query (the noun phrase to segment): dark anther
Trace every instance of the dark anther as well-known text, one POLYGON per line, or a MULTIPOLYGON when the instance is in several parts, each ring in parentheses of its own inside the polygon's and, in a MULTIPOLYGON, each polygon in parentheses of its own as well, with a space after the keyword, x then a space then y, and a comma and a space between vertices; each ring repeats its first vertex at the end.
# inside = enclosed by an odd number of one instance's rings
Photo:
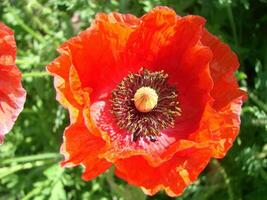
POLYGON ((136 142, 140 136, 141 135, 142 135, 140 131, 141 130, 138 130, 134 132, 133 135, 133 141, 136 142))
POLYGON ((151 142, 153 142, 157 141, 157 140, 156 136, 152 135, 150 135, 149 138, 151 142))

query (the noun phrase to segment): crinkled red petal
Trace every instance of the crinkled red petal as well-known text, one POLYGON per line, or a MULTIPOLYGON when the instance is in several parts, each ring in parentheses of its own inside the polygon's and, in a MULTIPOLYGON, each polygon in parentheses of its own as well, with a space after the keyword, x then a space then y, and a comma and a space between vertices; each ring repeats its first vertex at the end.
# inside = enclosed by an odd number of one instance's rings
POLYGON ((202 119, 200 129, 194 133, 190 135, 188 139, 194 141, 199 144, 205 145, 210 147, 212 151, 212 156, 216 158, 220 158, 224 157, 227 152, 230 148, 235 140, 236 137, 239 132, 240 126, 240 117, 241 107, 243 103, 243 97, 240 97, 231 101, 228 105, 217 111, 210 106, 207 106, 202 119))
POLYGON ((21 73, 15 64, 16 54, 16 47, 15 40, 13 35, 13 31, 2 23, 0 21, 0 143, 3 143, 4 135, 10 131, 14 124, 19 114, 22 110, 25 102, 26 97, 26 93, 21 84, 21 73))
POLYGON ((106 93, 109 93, 116 85, 116 83, 128 74, 128 69, 122 65, 121 56, 123 50, 130 34, 133 30, 133 26, 127 26, 127 23, 133 24, 138 23, 138 19, 131 15, 126 15, 129 17, 124 17, 118 13, 114 13, 109 15, 100 14, 93 23, 91 27, 82 32, 78 36, 71 39, 66 42, 61 46, 60 51, 68 51, 71 56, 71 60, 74 67, 77 71, 82 87, 89 87, 93 89, 93 91, 90 96, 91 103, 100 98, 106 93), (121 21, 117 23, 113 23, 118 17, 121 21), (104 20, 112 20, 111 22, 104 20))
POLYGON ((214 109, 219 110, 228 104, 232 101, 240 97, 244 100, 247 98, 247 93, 239 88, 237 81, 234 75, 235 71, 239 68, 239 62, 236 54, 232 51, 231 51, 230 47, 222 42, 216 37, 210 33, 206 29, 201 40, 202 43, 210 48, 213 54, 213 58, 210 64, 210 68, 211 74, 214 84, 214 86, 211 92, 212 97, 215 99, 213 106, 214 109))
POLYGON ((63 153, 66 159, 62 163, 63 166, 72 166, 81 165, 85 167, 85 171, 83 174, 83 178, 86 180, 90 180, 94 178, 108 169, 112 165, 104 159, 99 157, 100 152, 104 148, 106 144, 101 137, 95 136, 92 134, 90 132, 84 124, 75 123, 66 128, 64 135, 64 141, 61 148, 61 153, 63 153))
POLYGON ((129 183, 138 186, 142 187, 145 193, 149 195, 153 195, 161 189, 165 190, 169 196, 177 196, 181 194, 187 186, 196 180, 199 174, 206 166, 211 157, 210 152, 207 148, 191 148, 175 154, 172 159, 168 161, 157 167, 153 167, 141 156, 133 156, 126 159, 122 159, 116 162, 115 161, 116 171, 116 175, 125 180, 129 183))
POLYGON ((104 159, 98 156, 105 147, 106 143, 99 135, 99 130, 88 120, 87 124, 93 127, 89 130, 85 123, 84 114, 89 108, 90 102, 89 97, 90 89, 86 88, 81 88, 81 84, 76 70, 71 63, 71 58, 69 52, 65 51, 61 51, 62 55, 47 67, 48 71, 54 75, 55 75, 55 79, 54 83, 57 91, 57 98, 59 102, 69 110, 71 118, 71 125, 65 130, 64 137, 64 141, 61 148, 61 153, 65 156, 65 160, 62 163, 63 166, 72 166, 81 165, 85 167, 85 171, 83 177, 86 181, 94 178, 109 168, 111 164, 104 159))
POLYGON ((239 89, 234 73, 239 68, 239 62, 235 53, 225 44, 206 30, 201 40, 202 43, 210 48, 213 54, 213 58, 210 64, 210 68, 211 74, 214 84, 211 94, 215 101, 207 107, 202 119, 200 131, 192 134, 191 140, 192 139, 200 143, 210 143, 209 145, 213 147, 213 156, 217 158, 223 158, 232 145, 240 129, 240 117, 242 102, 248 97, 245 91, 239 89))
POLYGON ((106 16, 104 14, 98 15, 97 19, 93 23, 92 27, 83 32, 78 36, 69 40, 60 47, 59 51, 61 55, 57 59, 47 66, 48 71, 55 76, 54 83, 57 93, 57 100, 65 107, 69 110, 70 114, 71 123, 70 127, 65 130, 64 138, 64 142, 62 146, 62 152, 65 156, 65 161, 61 164, 66 165, 82 165, 86 168, 83 175, 83 179, 90 180, 110 167, 110 163, 104 158, 100 156, 104 150, 108 145, 108 140, 91 119, 91 111, 90 104, 100 95, 105 91, 110 92, 114 77, 110 74, 115 71, 119 72, 119 68, 113 64, 118 58, 119 50, 127 40, 127 37, 132 30, 125 23, 133 25, 139 21, 132 15, 121 16, 117 12, 106 16), (112 23, 116 19, 121 20, 117 23, 112 23), (109 23, 107 19, 113 21, 109 23))

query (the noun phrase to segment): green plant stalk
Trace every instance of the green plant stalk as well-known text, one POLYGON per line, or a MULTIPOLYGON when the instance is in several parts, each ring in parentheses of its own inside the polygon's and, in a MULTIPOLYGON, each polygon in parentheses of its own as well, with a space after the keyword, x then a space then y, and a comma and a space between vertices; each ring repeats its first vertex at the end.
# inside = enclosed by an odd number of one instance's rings
POLYGON ((231 181, 226 172, 225 169, 220 163, 217 159, 215 159, 211 162, 217 167, 218 167, 218 169, 222 175, 224 179, 226 188, 227 188, 228 197, 229 197, 228 199, 230 200, 234 200, 234 193, 231 185, 231 181))
POLYGON ((257 97, 254 93, 250 92, 249 95, 249 97, 253 102, 254 103, 262 110, 266 113, 267 113, 267 105, 257 97))
POLYGON ((60 154, 56 153, 47 153, 43 154, 31 155, 29 156, 17 157, 6 159, 1 162, 1 165, 5 165, 13 163, 26 162, 42 160, 51 159, 58 159, 62 156, 60 154))
POLYGON ((238 40, 236 27, 234 19, 232 10, 231 5, 229 2, 227 5, 227 11, 231 27, 234 39, 236 45, 238 45, 238 40))
POLYGON ((35 31, 26 24, 17 14, 14 10, 13 8, 9 7, 9 11, 11 12, 19 26, 31 35, 37 40, 42 43, 46 42, 45 41, 41 34, 39 34, 39 33, 35 31))
POLYGON ((24 200, 33 199, 31 198, 38 194, 44 189, 45 185, 40 185, 42 186, 37 187, 31 191, 25 196, 24 196, 22 200, 24 200))
POLYGON ((1 168, 0 169, 0 179, 1 179, 9 175, 21 170, 31 169, 32 168, 42 166, 46 164, 47 164, 47 162, 41 161, 37 161, 30 163, 26 163, 22 164, 9 167, 1 168))
POLYGON ((49 76, 49 73, 45 72, 31 72, 27 73, 23 73, 23 78, 34 77, 42 77, 49 76))
POLYGON ((120 4, 119 8, 120 12, 125 13, 127 10, 129 2, 129 0, 120 0, 120 4))

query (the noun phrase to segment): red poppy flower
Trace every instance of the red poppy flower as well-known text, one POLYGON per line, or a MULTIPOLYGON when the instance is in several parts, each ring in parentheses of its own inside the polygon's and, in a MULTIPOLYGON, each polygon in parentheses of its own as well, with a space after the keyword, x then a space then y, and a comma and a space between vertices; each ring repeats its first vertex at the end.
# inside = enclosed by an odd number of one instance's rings
POLYGON ((0 143, 3 143, 4 135, 10 131, 12 127, 20 112, 22 111, 26 96, 26 93, 21 84, 21 74, 19 70, 15 65, 16 53, 16 47, 15 40, 13 35, 13 31, 2 23, 0 21, 0 143))
POLYGON ((98 14, 91 27, 66 42, 59 48, 60 56, 46 68, 55 78, 55 85, 58 101, 69 110, 71 123, 65 130, 62 152, 65 156, 62 166, 72 166, 81 165, 85 167, 83 178, 90 181, 114 164, 116 175, 131 184, 141 187, 147 194, 152 195, 164 188, 169 196, 176 196, 182 193, 184 189, 196 179, 212 157, 222 158, 232 145, 239 130, 241 105, 246 96, 245 92, 241 91, 234 76, 239 64, 237 57, 228 47, 204 28, 205 20, 201 17, 192 15, 183 17, 177 16, 174 11, 166 7, 157 7, 140 18, 127 14, 112 13, 108 14, 98 14))

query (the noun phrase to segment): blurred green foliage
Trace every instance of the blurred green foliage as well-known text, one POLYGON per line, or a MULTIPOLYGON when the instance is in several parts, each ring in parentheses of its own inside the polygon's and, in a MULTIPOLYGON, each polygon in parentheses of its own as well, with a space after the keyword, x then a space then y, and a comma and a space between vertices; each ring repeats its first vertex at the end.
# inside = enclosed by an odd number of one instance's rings
POLYGON ((175 9, 179 15, 194 14, 201 15, 207 19, 207 28, 231 46, 239 55, 241 66, 236 75, 242 87, 249 91, 249 99, 243 107, 241 131, 232 149, 223 160, 213 160, 195 183, 188 188, 181 197, 175 198, 181 200, 191 199, 196 200, 229 200, 260 200, 267 199, 267 27, 267 0, 123 0, 119 1, 113 0, 0 0, 0 20, 14 29, 18 48, 18 55, 17 64, 23 73, 23 83, 28 93, 25 108, 11 133, 7 135, 5 142, 0 148, 0 199, 14 200, 19 199, 51 200, 80 199, 105 200, 110 199, 119 200, 172 199, 162 192, 153 197, 146 197, 138 188, 128 185, 114 176, 112 170, 89 182, 81 181, 82 168, 67 169, 61 168, 58 163, 63 158, 58 154, 64 128, 68 123, 68 116, 66 112, 56 101, 51 77, 46 75, 45 66, 57 56, 56 49, 62 42, 89 26, 90 22, 97 12, 105 12, 118 11, 124 13, 130 13, 140 16, 157 5, 166 5, 175 9))

